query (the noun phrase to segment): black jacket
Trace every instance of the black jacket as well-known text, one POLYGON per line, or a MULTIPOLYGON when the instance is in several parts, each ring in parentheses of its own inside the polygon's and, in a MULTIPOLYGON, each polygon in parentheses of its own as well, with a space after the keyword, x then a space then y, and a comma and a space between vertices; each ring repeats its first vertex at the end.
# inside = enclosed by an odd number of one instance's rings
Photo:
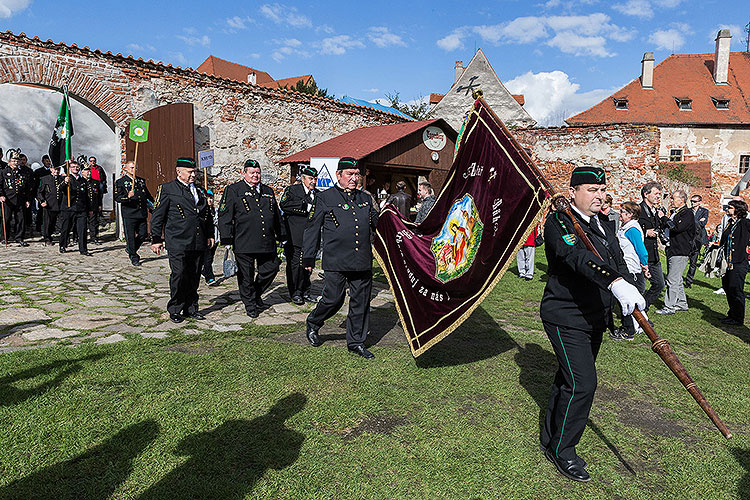
POLYGON ((47 209, 54 212, 60 211, 60 202, 62 195, 60 191, 60 185, 63 184, 63 176, 58 175, 58 176, 47 175, 42 177, 40 186, 36 197, 40 204, 43 202, 47 203, 47 209))
POLYGON ((160 243, 165 241, 168 252, 202 251, 207 248, 208 239, 214 237, 214 223, 202 188, 197 185, 198 203, 196 204, 190 188, 177 179, 159 186, 151 219, 151 234, 153 243, 160 243))
POLYGON ((668 257, 675 256, 689 256, 694 246, 695 232, 695 220, 693 212, 690 208, 685 205, 675 212, 671 218, 672 223, 669 234, 669 245, 667 249, 667 253, 668 257))
POLYGON ((225 188, 219 208, 219 229, 223 245, 233 245, 234 253, 276 253, 276 242, 285 239, 281 227, 281 219, 278 205, 272 188, 261 183, 253 189, 243 179, 225 188))
POLYGON ((588 250, 575 232, 572 221, 565 213, 551 212, 544 225, 545 249, 548 262, 548 279, 541 303, 540 311, 542 320, 556 325, 588 331, 603 331, 610 323, 614 299, 608 287, 617 278, 628 272, 617 238, 608 225, 602 225, 604 233, 598 228, 593 228, 580 217, 579 222, 603 259, 598 258, 594 253, 588 250))
POLYGON ((696 211, 694 211, 694 216, 696 228, 696 234, 695 238, 698 246, 708 245, 708 237, 706 229, 706 225, 708 221, 709 215, 709 211, 705 207, 701 207, 696 211))
POLYGON ((371 270, 372 264, 371 233, 376 229, 378 218, 378 210, 373 206, 371 197, 357 188, 348 194, 340 186, 336 185, 317 194, 313 208, 308 219, 303 238, 303 267, 313 267, 322 236, 323 246, 322 269, 334 271, 362 271, 371 270))
POLYGON ((120 203, 122 216, 125 218, 146 220, 148 213, 149 203, 154 201, 153 197, 149 191, 145 181, 142 177, 136 176, 135 183, 134 196, 129 199, 128 194, 133 184, 132 177, 125 175, 115 181, 113 197, 115 202, 120 203))
POLYGON ((94 211, 99 211, 100 207, 102 207, 103 195, 101 186, 100 182, 93 179, 87 179, 88 198, 89 196, 90 209, 94 211))
POLYGON ((9 166, 0 171, 0 176, 3 180, 0 183, 0 196, 5 196, 9 204, 16 206, 24 204, 33 198, 32 193, 34 192, 33 185, 34 180, 33 175, 29 175, 26 171, 19 168, 13 169, 9 166))
POLYGON ((71 175, 70 178, 70 188, 68 191, 68 185, 64 182, 57 187, 60 194, 60 203, 61 211, 82 212, 87 212, 92 210, 88 194, 88 189, 87 182, 81 175, 77 178, 71 175), (68 203, 68 194, 70 194, 70 203, 68 203))
POLYGON ((731 221, 722 234, 720 245, 722 245, 725 258, 729 263, 736 264, 748 261, 747 247, 750 246, 750 219, 743 218, 733 222, 731 221))
POLYGON ((658 246, 659 239, 658 236, 649 236, 646 234, 648 229, 654 229, 658 231, 666 226, 668 220, 665 216, 661 218, 655 211, 648 207, 647 202, 643 201, 640 203, 641 213, 638 221, 644 233, 644 244, 647 251, 649 264, 654 264, 659 261, 658 246))
POLYGON ((400 190, 395 193, 390 195, 386 200, 386 204, 391 204, 397 208, 401 215, 408 219, 410 215, 411 201, 411 196, 404 191, 400 190))
POLYGON ((288 187, 283 194, 280 203, 280 208, 283 212, 283 218, 286 231, 289 238, 293 246, 302 247, 304 231, 310 212, 308 205, 312 205, 317 194, 317 189, 310 193, 312 196, 305 194, 305 187, 301 184, 295 184, 288 187))

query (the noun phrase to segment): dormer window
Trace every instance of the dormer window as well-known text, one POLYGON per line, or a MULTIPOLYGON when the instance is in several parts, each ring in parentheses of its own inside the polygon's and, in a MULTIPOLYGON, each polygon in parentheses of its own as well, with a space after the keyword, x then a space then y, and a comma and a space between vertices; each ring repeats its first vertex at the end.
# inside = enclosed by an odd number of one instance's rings
POLYGON ((628 99, 624 97, 613 97, 614 104, 616 109, 619 110, 628 110, 628 99))
POLYGON ((683 110, 692 110, 692 99, 686 98, 681 98, 675 97, 675 100, 678 106, 678 109, 683 110))
POLYGON ((716 98, 712 97, 712 100, 716 109, 719 110, 728 110, 729 108, 729 99, 720 98, 716 98))

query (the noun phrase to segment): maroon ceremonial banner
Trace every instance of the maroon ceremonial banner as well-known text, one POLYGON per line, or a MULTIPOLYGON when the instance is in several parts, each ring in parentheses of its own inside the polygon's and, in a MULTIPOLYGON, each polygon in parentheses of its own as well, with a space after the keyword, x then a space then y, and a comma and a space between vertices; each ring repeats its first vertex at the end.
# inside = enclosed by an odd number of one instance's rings
POLYGON ((547 193, 535 166, 481 97, 469 113, 457 142, 457 153, 443 189, 426 219, 418 225, 404 219, 394 207, 388 205, 380 215, 374 241, 376 257, 386 275, 393 293, 398 313, 413 355, 417 357, 456 329, 494 288, 541 215, 546 205, 547 193))

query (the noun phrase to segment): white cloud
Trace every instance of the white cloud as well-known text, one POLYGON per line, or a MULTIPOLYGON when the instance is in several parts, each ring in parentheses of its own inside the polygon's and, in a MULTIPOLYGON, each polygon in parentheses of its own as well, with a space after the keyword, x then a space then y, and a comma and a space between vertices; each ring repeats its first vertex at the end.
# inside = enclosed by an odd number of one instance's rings
POLYGON ((318 47, 321 54, 332 55, 344 55, 349 49, 360 48, 364 48, 365 46, 361 41, 354 39, 348 35, 337 35, 339 36, 329 37, 322 40, 316 44, 318 47))
POLYGON ((126 45, 127 46, 125 47, 134 52, 141 52, 148 51, 153 52, 157 49, 153 46, 148 44, 144 45, 136 44, 137 43, 133 43, 126 45))
POLYGON ((252 19, 249 17, 234 16, 226 19, 227 31, 233 33, 239 30, 247 29, 247 23, 252 22, 252 19))
POLYGON ((318 32, 322 32, 327 34, 331 34, 335 31, 333 27, 332 27, 328 25, 324 24, 322 25, 316 26, 315 31, 318 32))
POLYGON ((289 39, 283 40, 282 44, 291 47, 298 47, 302 45, 302 42, 297 39, 293 38, 289 39))
POLYGON ((385 27, 369 27, 368 37, 377 47, 384 48, 392 46, 406 46, 406 44, 400 36, 390 32, 389 28, 385 27))
POLYGON ((568 75, 564 72, 556 70, 551 72, 544 72, 536 73, 528 72, 504 83, 510 92, 524 95, 525 99, 524 107, 540 126, 559 126, 563 124, 563 120, 590 107, 615 92, 619 87, 608 89, 598 89, 581 93, 579 84, 571 82, 568 75))
POLYGON ((377 93, 381 90, 377 88, 371 88, 369 89, 363 89, 363 92, 373 93, 377 93))
POLYGON ((620 13, 631 16, 647 19, 653 18, 654 12, 650 0, 628 0, 627 2, 613 5, 612 8, 620 13))
POLYGON ((684 35, 686 31, 675 28, 669 28, 671 29, 659 30, 652 33, 648 38, 648 42, 655 45, 657 50, 666 50, 674 52, 682 47, 686 42, 684 35))
POLYGON ((297 8, 281 4, 276 3, 272 4, 265 4, 260 7, 261 14, 270 20, 277 24, 286 24, 293 27, 312 27, 312 21, 306 16, 299 13, 297 8))
POLYGON ((15 14, 27 8, 32 0, 0 0, 0 18, 9 18, 15 14))
POLYGON ((311 55, 306 50, 298 48, 303 45, 302 42, 294 38, 279 40, 273 40, 274 43, 281 46, 272 52, 272 58, 277 62, 279 62, 287 57, 294 55, 302 57, 308 57, 311 55))
POLYGON ((177 38, 178 38, 188 45, 193 46, 200 45, 206 47, 210 45, 211 40, 206 34, 200 37, 196 36, 188 36, 178 35, 177 38))
POLYGON ((182 52, 171 52, 167 55, 176 63, 176 65, 184 67, 188 65, 188 63, 187 59, 182 52))
POLYGON ((483 25, 458 28, 437 42, 438 47, 446 51, 450 51, 463 48, 463 40, 472 34, 476 34, 484 41, 495 44, 508 43, 524 44, 544 41, 546 45, 555 47, 566 53, 577 55, 591 55, 604 57, 616 55, 605 47, 609 40, 620 42, 628 41, 634 37, 634 31, 610 23, 610 17, 602 13, 594 13, 589 15, 549 16, 544 17, 532 16, 519 17, 512 20, 494 25, 483 25))

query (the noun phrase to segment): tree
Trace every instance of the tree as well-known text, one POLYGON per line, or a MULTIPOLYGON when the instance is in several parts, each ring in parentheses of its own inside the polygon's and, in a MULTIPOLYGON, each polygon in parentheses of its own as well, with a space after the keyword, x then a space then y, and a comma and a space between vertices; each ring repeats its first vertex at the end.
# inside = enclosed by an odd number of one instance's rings
POLYGON ((310 94, 319 97, 330 98, 334 98, 334 94, 328 94, 327 89, 320 89, 317 85, 312 76, 307 83, 300 79, 296 82, 294 86, 290 88, 287 84, 282 88, 303 93, 310 94))
POLYGON ((388 105, 393 108, 417 120, 426 120, 429 109, 429 103, 425 101, 421 95, 411 103, 400 103, 399 92, 395 91, 392 93, 386 93, 384 97, 389 101, 388 105))

